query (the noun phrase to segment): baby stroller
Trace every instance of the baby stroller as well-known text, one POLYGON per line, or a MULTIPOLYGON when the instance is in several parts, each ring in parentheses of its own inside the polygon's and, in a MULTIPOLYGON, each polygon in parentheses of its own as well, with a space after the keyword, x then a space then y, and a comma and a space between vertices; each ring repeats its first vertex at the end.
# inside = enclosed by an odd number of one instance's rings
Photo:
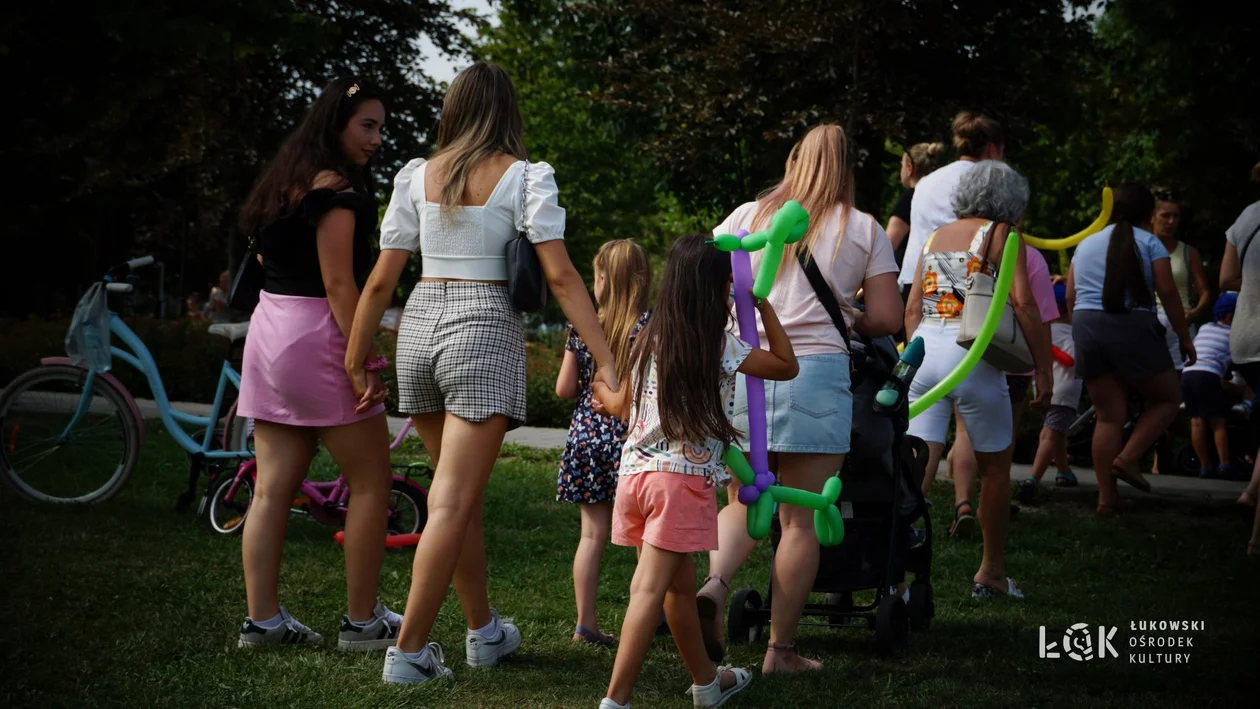
MULTIPOLYGON (((935 612, 931 582, 932 538, 931 518, 920 488, 927 461, 927 445, 921 440, 907 435, 908 407, 905 387, 890 375, 899 356, 892 338, 855 337, 851 342, 853 421, 851 450, 841 472, 843 488, 838 502, 846 528, 842 544, 822 550, 812 592, 828 594, 826 604, 806 604, 802 617, 820 620, 801 624, 837 628, 865 626, 875 631, 877 648, 885 656, 900 656, 908 645, 909 631, 927 631, 935 612), (890 380, 900 388, 900 406, 889 414, 874 411, 875 394, 890 380), (875 590, 875 601, 869 605, 855 605, 853 593, 875 590), (906 573, 913 574, 907 601, 892 588, 906 579, 906 573), (923 537, 918 539, 910 526, 922 519, 923 537)), ((764 599, 756 589, 740 589, 732 596, 726 626, 732 643, 755 643, 770 620, 771 594, 768 582, 764 599)), ((781 530, 777 512, 771 528, 772 549, 777 550, 781 530)))

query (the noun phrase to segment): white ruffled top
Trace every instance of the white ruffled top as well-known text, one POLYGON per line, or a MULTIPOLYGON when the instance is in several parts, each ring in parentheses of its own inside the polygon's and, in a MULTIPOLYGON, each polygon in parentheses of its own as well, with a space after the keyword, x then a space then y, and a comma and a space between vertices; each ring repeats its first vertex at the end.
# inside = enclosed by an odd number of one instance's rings
POLYGON ((395 187, 381 225, 380 249, 401 249, 422 254, 422 277, 466 280, 507 280, 505 253, 507 242, 523 230, 534 244, 564 238, 565 210, 558 205, 558 191, 552 167, 546 163, 516 163, 505 172, 483 206, 460 206, 443 212, 439 203, 427 201, 424 184, 425 159, 414 159, 402 168, 395 178, 395 187))

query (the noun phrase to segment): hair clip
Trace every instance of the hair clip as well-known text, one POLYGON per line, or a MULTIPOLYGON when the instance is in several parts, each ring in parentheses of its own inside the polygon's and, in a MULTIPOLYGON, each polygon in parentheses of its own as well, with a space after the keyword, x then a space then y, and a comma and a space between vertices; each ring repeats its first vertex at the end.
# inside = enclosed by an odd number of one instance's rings
POLYGON ((347 98, 353 97, 360 89, 359 83, 353 83, 347 90, 345 94, 347 98))

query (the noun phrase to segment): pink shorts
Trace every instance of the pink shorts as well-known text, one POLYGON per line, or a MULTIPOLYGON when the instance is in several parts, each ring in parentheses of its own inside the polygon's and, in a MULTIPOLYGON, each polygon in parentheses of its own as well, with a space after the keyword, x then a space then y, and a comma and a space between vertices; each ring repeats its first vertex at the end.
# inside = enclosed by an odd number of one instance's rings
POLYGON ((612 528, 612 542, 618 546, 640 547, 645 543, 664 550, 680 553, 716 550, 718 546, 716 490, 706 477, 668 472, 647 472, 620 476, 617 489, 612 528))

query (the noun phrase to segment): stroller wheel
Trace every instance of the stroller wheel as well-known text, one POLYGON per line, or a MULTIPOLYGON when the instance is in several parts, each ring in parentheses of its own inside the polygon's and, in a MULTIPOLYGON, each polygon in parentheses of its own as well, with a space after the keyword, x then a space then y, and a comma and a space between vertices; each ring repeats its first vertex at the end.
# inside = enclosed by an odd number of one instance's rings
POLYGON ((900 657, 905 651, 908 645, 909 625, 909 619, 905 603, 900 597, 893 595, 887 595, 881 601, 878 608, 876 618, 876 641, 880 654, 886 657, 900 657))
POLYGON ((932 586, 929 582, 916 580, 909 586, 910 597, 907 609, 910 630, 917 632, 924 632, 929 629, 934 615, 934 603, 932 586))
POLYGON ((757 642, 762 636, 762 600, 758 592, 752 589, 741 589, 734 594, 728 611, 727 630, 731 644, 751 644, 757 642))

